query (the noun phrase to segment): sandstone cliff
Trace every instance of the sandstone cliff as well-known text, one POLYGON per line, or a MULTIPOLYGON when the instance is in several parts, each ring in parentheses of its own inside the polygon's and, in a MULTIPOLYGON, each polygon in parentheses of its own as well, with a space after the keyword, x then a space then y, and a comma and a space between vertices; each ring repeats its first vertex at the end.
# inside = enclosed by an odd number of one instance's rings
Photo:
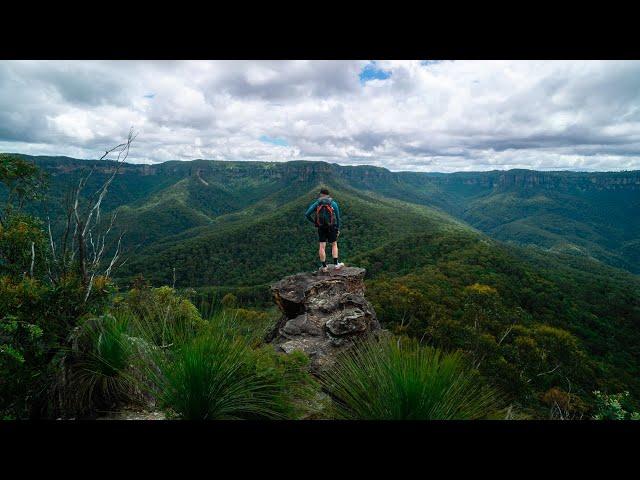
POLYGON ((276 348, 285 353, 300 350, 308 354, 311 360, 311 370, 317 372, 330 365, 338 352, 350 347, 356 341, 377 333, 381 329, 374 310, 364 296, 364 281, 365 269, 352 267, 335 270, 331 266, 328 273, 303 273, 286 277, 271 286, 275 301, 282 312, 282 317, 274 329, 267 337, 267 341, 272 342, 276 348))

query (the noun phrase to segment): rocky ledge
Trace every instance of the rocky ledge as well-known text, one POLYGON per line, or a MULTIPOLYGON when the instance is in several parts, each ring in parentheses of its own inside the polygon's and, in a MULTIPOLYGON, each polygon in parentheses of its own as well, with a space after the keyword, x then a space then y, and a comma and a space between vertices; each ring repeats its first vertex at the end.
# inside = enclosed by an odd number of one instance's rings
POLYGON ((380 328, 374 309, 364 296, 364 284, 365 268, 347 267, 337 270, 331 267, 328 273, 302 273, 286 277, 274 284, 271 288, 276 303, 283 314, 273 331, 265 339, 285 354, 299 349, 308 354, 311 360, 311 370, 317 372, 330 365, 338 352, 350 347, 356 341, 378 332, 380 328))

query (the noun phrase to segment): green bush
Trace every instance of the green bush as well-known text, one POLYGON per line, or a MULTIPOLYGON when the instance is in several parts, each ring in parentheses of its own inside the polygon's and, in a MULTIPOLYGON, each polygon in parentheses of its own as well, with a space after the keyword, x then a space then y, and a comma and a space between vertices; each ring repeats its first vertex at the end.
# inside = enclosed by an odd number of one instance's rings
POLYGON ((340 355, 335 366, 322 376, 322 383, 334 399, 337 418, 364 420, 433 420, 486 418, 497 409, 498 397, 494 391, 485 386, 477 374, 466 366, 460 353, 446 353, 434 348, 421 346, 416 340, 385 339, 378 342, 364 342, 357 347, 340 355))
POLYGON ((596 420, 640 420, 640 412, 633 411, 632 401, 629 392, 625 392, 617 394, 606 394, 595 390, 594 394, 596 398, 596 412, 593 418, 596 420))
POLYGON ((280 384, 272 376, 258 373, 255 358, 248 346, 239 339, 231 339, 218 329, 207 329, 193 339, 179 346, 174 351, 166 351, 156 357, 155 366, 148 370, 161 405, 183 419, 209 419, 283 418, 282 401, 280 384))
POLYGON ((70 274, 55 285, 48 282, 26 277, 17 280, 6 276, 0 276, 0 413, 16 418, 37 417, 47 413, 49 400, 48 393, 51 382, 56 376, 56 367, 51 363, 68 349, 68 336, 81 319, 91 315, 98 315, 104 311, 108 297, 108 288, 94 288, 89 299, 85 302, 82 286, 77 276, 70 274))
POLYGON ((127 319, 118 319, 110 315, 103 316, 98 328, 92 330, 93 348, 92 355, 95 360, 95 370, 106 377, 113 377, 125 369, 128 365, 132 350, 130 342, 126 340, 128 322, 127 319))
POLYGON ((295 419, 315 417, 322 417, 327 412, 317 410, 324 408, 316 401, 320 394, 320 385, 309 372, 309 357, 301 351, 295 351, 289 354, 277 353, 271 345, 265 345, 251 352, 255 360, 255 370, 258 376, 264 380, 275 402, 274 408, 280 418, 295 419))
POLYGON ((175 289, 167 286, 152 288, 147 287, 135 288, 129 291, 125 298, 116 302, 116 310, 120 312, 127 312, 131 314, 134 320, 133 331, 135 335, 143 338, 154 345, 165 348, 174 344, 189 341, 198 331, 206 325, 197 308, 186 298, 177 293, 175 289))
POLYGON ((280 418, 293 416, 302 409, 290 402, 294 395, 301 396, 306 384, 298 384, 306 367, 306 358, 282 358, 270 349, 254 351, 250 347, 262 341, 262 325, 267 314, 243 309, 221 310, 208 321, 203 320, 190 302, 168 287, 153 289, 135 289, 117 301, 112 314, 86 320, 81 326, 75 329, 71 339, 72 350, 67 354, 61 369, 64 378, 57 386, 58 397, 64 398, 59 408, 63 415, 85 415, 143 401, 148 405, 157 404, 182 418, 231 418, 235 415, 242 418, 280 418), (233 405, 230 414, 227 410, 226 400, 233 405))
POLYGON ((142 393, 138 387, 142 361, 149 361, 143 354, 147 351, 140 347, 140 339, 129 336, 131 323, 130 317, 121 314, 117 316, 107 314, 102 316, 88 319, 71 334, 71 348, 60 363, 58 381, 53 388, 60 399, 58 407, 63 415, 85 415, 142 401, 142 393))
POLYGON ((4 224, 0 224, 0 275, 7 275, 13 278, 18 278, 31 274, 33 265, 33 274, 36 275, 42 272, 45 262, 45 256, 47 252, 47 246, 44 232, 42 228, 42 222, 38 219, 22 214, 15 214, 5 220, 4 224))
POLYGON ((212 325, 222 330, 232 337, 240 336, 252 346, 257 348, 264 343, 264 339, 267 334, 274 326, 280 314, 274 309, 268 312, 251 309, 241 308, 231 308, 219 310, 208 318, 208 322, 212 325))

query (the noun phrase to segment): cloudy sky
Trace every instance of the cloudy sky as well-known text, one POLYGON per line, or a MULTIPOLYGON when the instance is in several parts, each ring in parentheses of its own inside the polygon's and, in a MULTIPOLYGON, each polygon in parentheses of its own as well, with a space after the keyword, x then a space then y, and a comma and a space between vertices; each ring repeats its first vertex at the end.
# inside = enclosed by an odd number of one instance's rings
POLYGON ((505 169, 512 168, 591 170, 640 169, 640 61, 623 61, 185 61, 0 61, 0 151, 94 158, 123 139, 131 126, 138 132, 129 160, 150 163, 172 160, 210 159, 284 161, 296 159, 323 160, 344 164, 373 164, 394 170, 451 171, 505 169))

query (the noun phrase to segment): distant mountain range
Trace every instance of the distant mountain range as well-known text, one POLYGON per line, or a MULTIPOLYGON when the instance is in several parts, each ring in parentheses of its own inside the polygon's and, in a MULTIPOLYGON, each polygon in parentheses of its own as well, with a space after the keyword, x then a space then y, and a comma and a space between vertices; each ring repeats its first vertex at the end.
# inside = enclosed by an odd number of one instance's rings
MULTIPOLYGON (((344 236, 347 241, 350 224, 349 200, 360 198, 384 208, 391 199, 409 203, 389 208, 410 212, 420 211, 415 206, 428 207, 428 212, 444 224, 463 222, 495 239, 520 245, 534 245, 549 251, 594 258, 604 263, 640 274, 640 171, 592 173, 519 170, 442 174, 438 173, 392 172, 383 168, 367 166, 343 166, 321 162, 296 161, 279 163, 206 161, 197 160, 188 162, 173 161, 152 165, 124 164, 106 200, 106 208, 121 207, 120 217, 128 246, 138 246, 142 255, 153 255, 153 245, 160 242, 166 247, 177 234, 176 240, 199 237, 251 219, 259 222, 264 216, 287 214, 281 220, 281 232, 290 232, 300 220, 304 204, 314 198, 320 184, 333 187, 336 197, 351 195, 343 200, 346 218, 344 236)), ((64 188, 87 167, 90 162, 63 157, 29 157, 51 175, 53 205, 60 204, 64 188)), ((114 166, 109 162, 101 162, 92 179, 96 185, 114 166)), ((398 218, 392 218, 389 224, 397 229, 398 218)))
MULTIPOLYGON (((444 174, 436 173, 394 172, 373 166, 342 166, 321 162, 231 162, 197 160, 187 162, 173 161, 152 165, 123 164, 105 200, 105 211, 118 211, 117 230, 124 230, 128 261, 116 274, 124 286, 140 273, 155 285, 170 284, 210 291, 257 292, 268 300, 268 285, 283 276, 317 267, 316 232, 302 215, 324 185, 341 206, 344 221, 339 243, 342 260, 367 269, 367 288, 383 326, 451 348, 486 350, 481 372, 528 403, 539 405, 543 394, 555 386, 588 397, 595 388, 613 391, 629 390, 640 399, 640 171, 589 173, 518 170, 444 174), (486 325, 468 324, 470 297, 486 320, 486 325), (477 295, 495 299, 478 307, 477 295)), ((94 162, 61 157, 28 157, 49 174, 49 196, 46 203, 32 206, 33 213, 54 219, 54 229, 60 229, 66 192, 90 166, 96 166, 86 190, 91 193, 114 170, 114 162, 94 162)))

